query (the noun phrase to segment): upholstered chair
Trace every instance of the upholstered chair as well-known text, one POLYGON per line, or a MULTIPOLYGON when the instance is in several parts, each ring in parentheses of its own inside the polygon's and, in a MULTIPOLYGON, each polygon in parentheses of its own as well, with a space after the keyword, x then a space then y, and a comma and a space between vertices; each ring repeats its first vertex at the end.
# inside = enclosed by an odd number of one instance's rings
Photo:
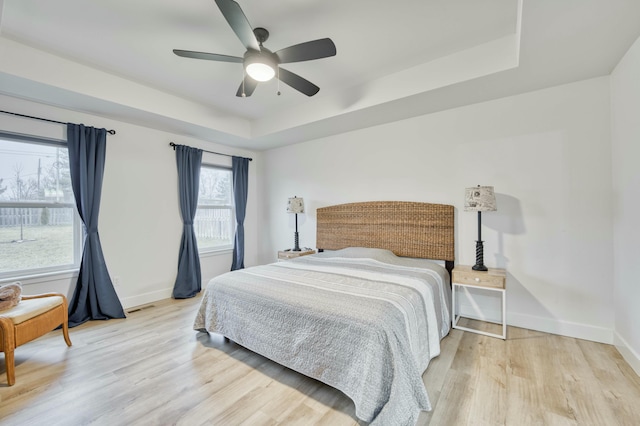
POLYGON ((62 325, 62 332, 67 346, 72 346, 68 332, 68 314, 67 301, 64 295, 56 293, 47 293, 35 295, 22 295, 20 302, 16 306, 0 311, 0 351, 4 352, 7 379, 9 387, 15 383, 15 372, 14 349, 47 333, 62 325))

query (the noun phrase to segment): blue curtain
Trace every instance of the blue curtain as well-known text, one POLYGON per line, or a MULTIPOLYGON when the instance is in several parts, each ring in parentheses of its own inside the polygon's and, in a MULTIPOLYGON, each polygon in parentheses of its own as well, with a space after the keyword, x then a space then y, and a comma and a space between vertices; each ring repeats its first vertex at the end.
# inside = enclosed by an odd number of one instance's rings
POLYGON ((247 158, 232 156, 232 163, 233 185, 236 218, 236 229, 233 253, 233 260, 231 270, 244 269, 244 222, 246 213, 246 209, 248 190, 248 171, 249 159, 247 158))
POLYGON ((115 291, 106 266, 98 232, 98 221, 106 151, 106 130, 67 123, 67 134, 71 181, 77 209, 85 228, 84 246, 77 284, 69 304, 69 327, 73 327, 90 320, 117 318, 125 318, 124 311, 115 291))
POLYGON ((194 232, 193 223, 197 208, 199 188, 199 180, 202 156, 202 150, 182 145, 175 145, 177 165, 180 209, 183 222, 183 231, 179 254, 177 275, 173 291, 173 297, 177 299, 191 298, 201 291, 201 270, 196 237, 194 232))

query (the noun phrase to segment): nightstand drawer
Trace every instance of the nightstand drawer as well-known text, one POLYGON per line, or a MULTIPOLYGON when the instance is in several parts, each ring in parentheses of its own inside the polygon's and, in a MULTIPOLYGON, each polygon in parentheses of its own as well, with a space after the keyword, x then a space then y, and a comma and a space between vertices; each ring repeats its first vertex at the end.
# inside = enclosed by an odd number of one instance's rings
POLYGON ((486 287, 504 289, 506 276, 505 272, 502 270, 489 269, 489 271, 474 271, 471 267, 467 267, 460 265, 453 270, 452 277, 452 282, 456 283, 473 285, 481 287, 486 287))

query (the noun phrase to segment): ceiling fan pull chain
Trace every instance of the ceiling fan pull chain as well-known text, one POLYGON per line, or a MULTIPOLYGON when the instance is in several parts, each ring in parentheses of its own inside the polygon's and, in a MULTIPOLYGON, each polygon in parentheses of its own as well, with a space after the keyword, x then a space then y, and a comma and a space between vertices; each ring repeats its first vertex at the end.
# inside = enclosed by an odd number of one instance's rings
POLYGON ((279 96, 281 95, 280 88, 280 69, 278 65, 277 68, 277 95, 279 96))
POLYGON ((242 91, 241 96, 244 98, 246 98, 245 87, 245 71, 243 66, 242 75, 242 91))

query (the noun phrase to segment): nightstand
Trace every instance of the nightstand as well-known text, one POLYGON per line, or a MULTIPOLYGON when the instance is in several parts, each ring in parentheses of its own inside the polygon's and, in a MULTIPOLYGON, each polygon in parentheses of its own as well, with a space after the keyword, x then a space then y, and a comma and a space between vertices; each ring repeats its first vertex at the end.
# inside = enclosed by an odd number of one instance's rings
POLYGON ((452 324, 453 328, 459 329, 502 339, 506 339, 506 271, 502 269, 491 268, 487 271, 474 271, 471 266, 457 265, 452 272, 452 315, 453 319, 452 324), (469 328, 457 325, 461 316, 457 313, 456 294, 460 288, 479 289, 483 291, 498 292, 501 294, 502 308, 502 335, 469 328))
POLYGON ((302 256, 313 254, 317 253, 316 252, 315 250, 304 250, 298 251, 289 250, 285 251, 278 251, 278 260, 286 260, 296 258, 302 256))

